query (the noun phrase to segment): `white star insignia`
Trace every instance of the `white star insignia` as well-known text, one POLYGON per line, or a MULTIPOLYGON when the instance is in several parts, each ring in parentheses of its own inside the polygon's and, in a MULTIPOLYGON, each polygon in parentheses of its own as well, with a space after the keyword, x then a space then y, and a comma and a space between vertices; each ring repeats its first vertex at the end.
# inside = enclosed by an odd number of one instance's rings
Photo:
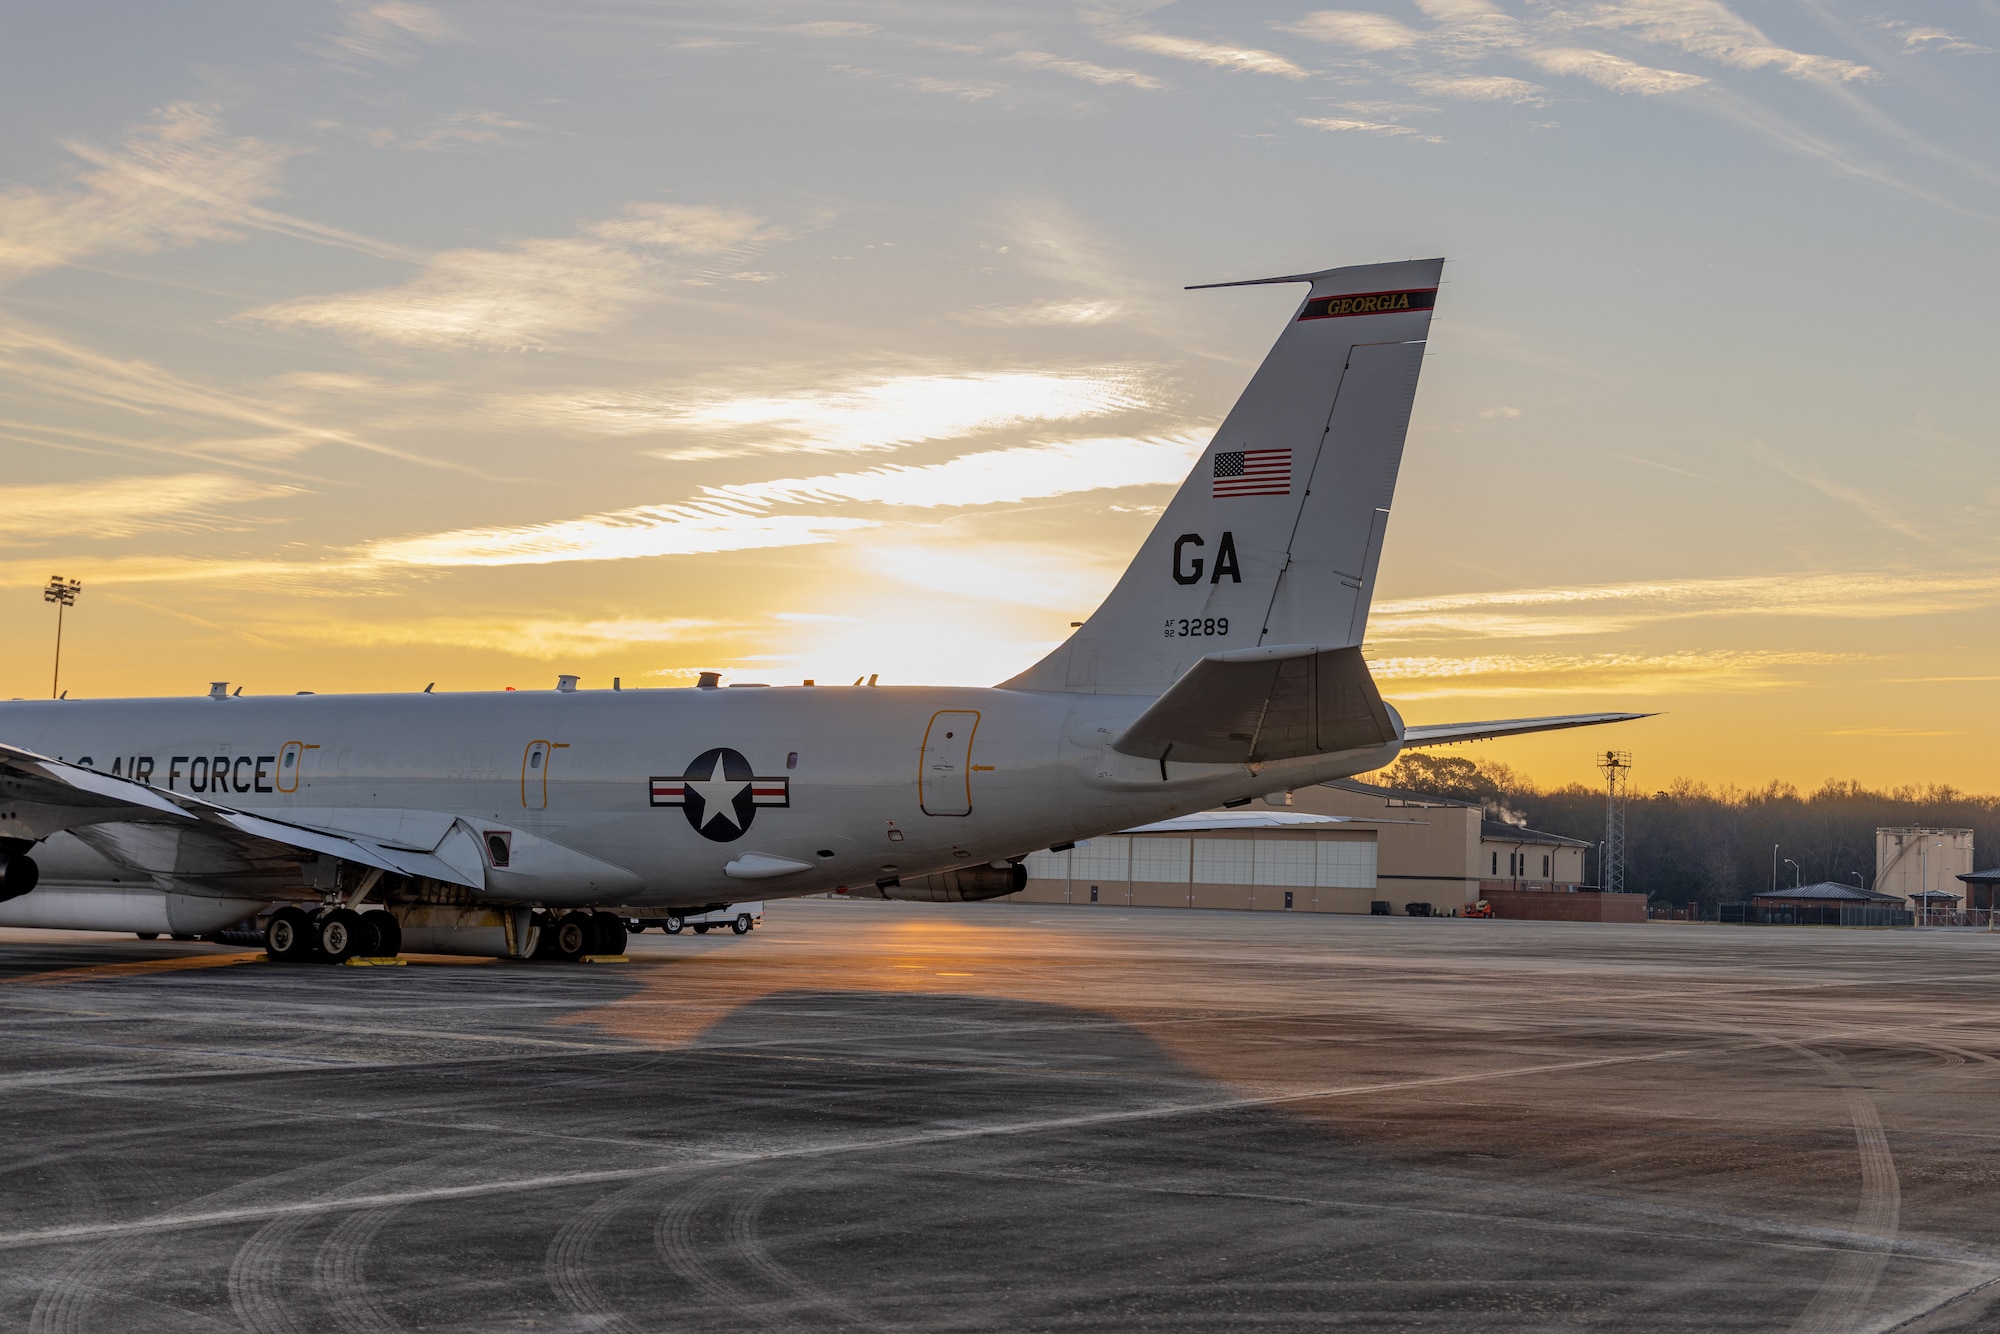
POLYGON ((711 819, 722 818, 734 828, 741 829, 742 825, 735 816, 734 801, 750 785, 748 780, 731 780, 724 777, 723 759, 719 754, 707 779, 687 779, 684 784, 688 790, 699 795, 703 801, 702 823, 704 827, 711 819))

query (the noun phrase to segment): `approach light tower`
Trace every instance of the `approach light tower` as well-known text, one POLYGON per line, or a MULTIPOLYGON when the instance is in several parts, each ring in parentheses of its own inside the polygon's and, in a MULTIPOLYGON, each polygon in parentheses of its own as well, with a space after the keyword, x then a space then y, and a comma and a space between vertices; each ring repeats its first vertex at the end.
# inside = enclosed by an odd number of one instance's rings
POLYGON ((59 698, 60 652, 64 609, 74 605, 81 588, 81 582, 75 579, 65 579, 61 575, 53 576, 44 590, 45 602, 54 603, 58 609, 54 667, 52 682, 52 698, 59 698))
POLYGON ((1607 801, 1605 823, 1605 838, 1600 859, 1600 881, 1603 892, 1623 893, 1625 888, 1625 804, 1632 762, 1631 753, 1626 751, 1606 751, 1597 758, 1597 767, 1605 774, 1607 782, 1607 801))

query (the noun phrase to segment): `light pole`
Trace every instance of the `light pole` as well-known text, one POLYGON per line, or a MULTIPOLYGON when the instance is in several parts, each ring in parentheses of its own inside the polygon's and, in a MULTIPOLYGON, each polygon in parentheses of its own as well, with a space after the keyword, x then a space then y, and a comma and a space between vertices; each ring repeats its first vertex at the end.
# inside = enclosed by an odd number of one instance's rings
POLYGON ((1771 892, 1775 893, 1778 887, 1777 876, 1778 857, 1780 845, 1774 844, 1772 852, 1772 866, 1770 886, 1771 892))
POLYGON ((1793 867, 1795 874, 1795 888, 1801 887, 1802 882, 1802 873, 1798 864, 1793 859, 1785 858, 1784 863, 1793 867))
POLYGON ((64 609, 74 605, 81 588, 80 581, 73 579, 66 580, 59 576, 53 576, 43 591, 45 602, 54 603, 58 609, 58 623, 56 635, 54 670, 52 681, 52 699, 59 698, 60 652, 64 609))

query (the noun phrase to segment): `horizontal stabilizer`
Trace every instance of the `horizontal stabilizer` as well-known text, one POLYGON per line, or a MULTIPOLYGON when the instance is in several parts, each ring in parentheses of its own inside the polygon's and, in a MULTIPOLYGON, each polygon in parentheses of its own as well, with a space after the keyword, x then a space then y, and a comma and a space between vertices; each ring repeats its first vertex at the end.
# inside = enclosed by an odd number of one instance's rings
POLYGON ((1403 738, 1404 748, 1446 744, 1627 721, 1656 716, 1652 714, 1627 712, 1572 715, 1408 727, 1403 738))
POLYGON ((1378 746, 1396 740, 1396 727, 1367 670, 1358 647, 1324 648, 1308 645, 1279 645, 1213 653, 1197 661, 1114 742, 1114 750, 1144 758, 1199 763, 1241 763, 1276 760, 1378 746))

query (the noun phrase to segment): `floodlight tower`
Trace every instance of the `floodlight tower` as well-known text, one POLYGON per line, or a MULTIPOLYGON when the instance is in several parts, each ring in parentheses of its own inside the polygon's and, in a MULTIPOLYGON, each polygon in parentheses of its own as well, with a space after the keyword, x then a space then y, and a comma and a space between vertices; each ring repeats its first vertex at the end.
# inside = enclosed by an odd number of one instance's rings
POLYGON ((1617 893, 1625 892, 1625 802, 1632 763, 1631 753, 1626 751, 1606 751, 1597 758, 1597 767, 1605 774, 1607 782, 1606 833, 1600 860, 1600 879, 1602 891, 1617 893))
POLYGON ((65 579, 61 575, 53 576, 44 590, 44 600, 58 607, 58 622, 56 634, 54 669, 52 680, 52 698, 59 698, 60 650, 64 609, 74 605, 81 588, 81 582, 75 579, 65 579))

